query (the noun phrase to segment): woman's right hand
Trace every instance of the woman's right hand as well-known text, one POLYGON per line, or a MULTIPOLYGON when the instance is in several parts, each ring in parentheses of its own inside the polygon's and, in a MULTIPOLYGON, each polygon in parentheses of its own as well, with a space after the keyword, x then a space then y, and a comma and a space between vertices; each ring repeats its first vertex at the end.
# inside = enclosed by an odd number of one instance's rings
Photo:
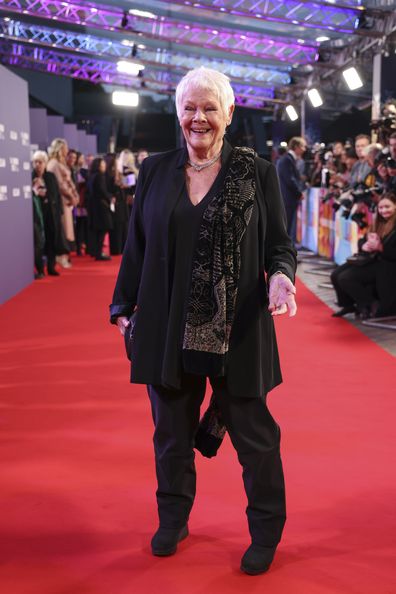
POLYGON ((129 319, 126 317, 122 316, 117 318, 117 325, 120 332, 122 336, 124 336, 126 328, 129 326, 129 319))

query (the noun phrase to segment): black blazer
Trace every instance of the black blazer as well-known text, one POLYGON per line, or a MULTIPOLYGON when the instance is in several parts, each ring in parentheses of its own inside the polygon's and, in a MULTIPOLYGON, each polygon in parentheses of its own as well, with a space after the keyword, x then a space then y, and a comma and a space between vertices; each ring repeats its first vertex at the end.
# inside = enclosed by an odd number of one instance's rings
MULTIPOLYGON (((180 388, 180 378, 170 377, 168 370, 161 367, 167 330, 169 297, 168 270, 168 232, 170 217, 185 182, 184 167, 188 156, 185 148, 145 158, 140 170, 131 217, 128 236, 110 309, 111 321, 115 324, 117 316, 130 316, 137 305, 132 356, 131 381, 135 383, 157 384, 180 388)), ((226 376, 229 391, 236 396, 261 397, 281 381, 281 376, 273 320, 268 310, 268 299, 264 270, 269 276, 278 270, 283 272, 294 282, 296 259, 294 247, 286 232, 284 207, 281 199, 276 171, 273 165, 261 158, 256 159, 256 198, 251 219, 241 244, 242 264, 233 326, 231 334, 226 376)), ((226 162, 232 149, 225 141, 221 161, 226 162)))
POLYGON ((289 153, 287 153, 278 160, 276 165, 282 194, 284 202, 292 205, 297 203, 302 192, 302 185, 300 179, 300 175, 298 171, 294 157, 289 153))

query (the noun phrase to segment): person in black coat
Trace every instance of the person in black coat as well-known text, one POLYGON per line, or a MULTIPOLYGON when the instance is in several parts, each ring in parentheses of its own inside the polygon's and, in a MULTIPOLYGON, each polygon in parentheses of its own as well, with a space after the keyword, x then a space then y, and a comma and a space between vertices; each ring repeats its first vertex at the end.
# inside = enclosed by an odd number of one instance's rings
POLYGON ((105 236, 113 227, 113 223, 112 214, 114 210, 115 197, 108 191, 106 176, 106 163, 104 159, 99 157, 94 159, 91 165, 88 181, 88 189, 89 197, 88 201, 89 209, 88 207, 89 224, 92 234, 92 251, 91 255, 98 261, 110 260, 111 258, 103 253, 103 244, 105 236))
MULTIPOLYGON (((56 177, 53 173, 46 171, 46 165, 48 161, 48 156, 46 152, 42 151, 36 151, 33 156, 32 187, 33 193, 39 200, 39 209, 41 213, 42 226, 43 230, 43 252, 46 256, 47 260, 47 271, 49 275, 55 276, 59 276, 59 272, 55 269, 56 261, 56 256, 67 253, 68 251, 61 221, 63 210, 62 202, 56 177)), ((45 266, 41 265, 39 273, 43 275, 45 266)))
POLYGON ((224 139, 226 126, 230 124, 234 108, 234 95, 227 76, 210 69, 200 68, 189 72, 178 85, 176 93, 177 112, 186 143, 184 148, 146 158, 140 170, 127 240, 110 310, 111 320, 124 335, 133 312, 133 328, 131 382, 147 384, 155 427, 154 446, 158 486, 157 493, 159 527, 151 542, 153 555, 166 556, 175 553, 179 541, 188 535, 188 520, 195 496, 194 444, 207 377, 212 385, 216 405, 243 467, 243 477, 248 500, 247 515, 252 542, 242 558, 241 569, 248 574, 263 573, 270 566, 285 523, 285 494, 280 449, 280 430, 267 408, 266 395, 281 379, 273 316, 296 312, 294 278, 296 267, 296 252, 286 231, 285 216, 275 168, 248 148, 232 148, 224 139))
POLYGON ((129 213, 126 192, 121 186, 121 175, 117 168, 116 158, 115 154, 108 154, 106 157, 106 178, 107 188, 110 194, 115 197, 115 208, 112 214, 113 226, 109 234, 110 242, 110 255, 116 255, 122 254, 126 240, 128 231, 129 213))
POLYGON ((303 198, 303 185, 300 174, 297 167, 297 160, 302 158, 307 148, 305 140, 300 137, 294 137, 289 141, 288 148, 288 152, 277 161, 276 165, 280 183, 281 192, 285 207, 287 218, 287 231, 294 243, 296 240, 297 207, 299 203, 303 198))
POLYGON ((359 256, 352 259, 334 270, 330 276, 337 295, 338 305, 342 308, 333 314, 333 317, 341 317, 349 313, 356 313, 363 319, 373 316, 380 317, 396 314, 396 193, 388 192, 381 197, 377 205, 377 214, 375 222, 371 230, 359 242, 359 256), (376 311, 372 310, 376 303, 376 311))

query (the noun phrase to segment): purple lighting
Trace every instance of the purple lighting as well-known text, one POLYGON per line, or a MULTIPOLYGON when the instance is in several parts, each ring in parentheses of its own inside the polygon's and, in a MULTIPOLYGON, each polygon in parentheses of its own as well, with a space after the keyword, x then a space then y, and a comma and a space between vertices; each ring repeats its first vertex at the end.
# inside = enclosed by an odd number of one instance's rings
MULTIPOLYGON (((195 48, 207 47, 213 50, 221 50, 227 53, 256 56, 273 61, 306 63, 313 62, 317 43, 300 45, 291 43, 289 39, 277 37, 274 44, 269 43, 269 37, 258 33, 241 31, 234 29, 219 28, 217 34, 213 34, 213 30, 209 27, 192 25, 187 31, 184 24, 170 18, 162 18, 160 30, 157 22, 150 18, 128 14, 129 26, 136 34, 140 34, 150 39, 154 39, 187 45, 195 48)), ((18 13, 27 8, 31 15, 45 19, 54 18, 61 22, 73 24, 80 24, 84 21, 88 27, 105 30, 116 30, 124 32, 129 30, 121 27, 122 12, 99 5, 89 5, 86 10, 83 4, 78 5, 70 3, 65 7, 63 3, 58 0, 2 0, 2 5, 9 11, 18 13), (92 7, 98 10, 92 12, 92 7)))
MULTIPOLYGON (((276 0, 205 0, 193 6, 199 9, 214 12, 228 12, 233 15, 246 18, 265 20, 272 22, 287 23, 294 23, 309 28, 334 30, 343 33, 352 33, 354 20, 359 13, 361 8, 357 0, 341 0, 339 5, 324 1, 292 0, 283 0, 283 2, 276 0)), ((173 4, 186 5, 185 0, 172 0, 173 4)))

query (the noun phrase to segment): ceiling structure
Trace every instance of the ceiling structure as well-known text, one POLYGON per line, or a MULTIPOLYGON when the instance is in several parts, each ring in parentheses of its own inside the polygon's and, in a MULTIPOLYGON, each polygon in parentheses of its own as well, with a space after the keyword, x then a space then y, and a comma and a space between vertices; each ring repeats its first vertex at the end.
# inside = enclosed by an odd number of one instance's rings
POLYGON ((363 5, 360 0, 199 0, 146 1, 106 0, 72 2, 61 0, 0 0, 0 61, 4 64, 85 80, 109 88, 135 89, 143 94, 172 95, 179 80, 191 68, 202 65, 220 70, 229 76, 239 105, 272 112, 291 102, 297 105, 313 85, 320 90, 324 99, 323 112, 331 117, 345 110, 351 102, 359 107, 371 101, 372 58, 374 53, 395 51, 394 42, 396 27, 396 0, 370 0, 363 5), (360 66, 365 84, 360 90, 350 92, 341 78, 341 69, 346 65, 360 66), (140 71, 131 76, 120 71, 119 61, 139 64, 140 71))

